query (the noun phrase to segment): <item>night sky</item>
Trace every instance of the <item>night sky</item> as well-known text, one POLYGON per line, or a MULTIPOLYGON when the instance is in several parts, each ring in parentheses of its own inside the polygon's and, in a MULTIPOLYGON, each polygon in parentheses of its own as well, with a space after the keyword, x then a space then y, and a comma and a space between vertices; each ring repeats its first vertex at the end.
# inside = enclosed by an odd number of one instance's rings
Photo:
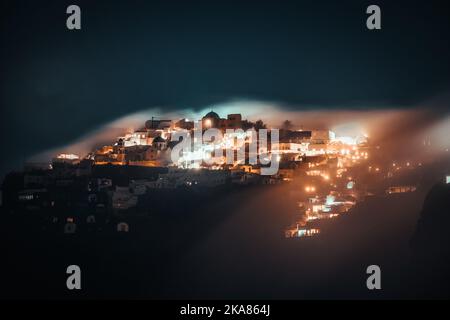
MULTIPOLYGON (((426 1, 416 4, 412 1, 303 1, 160 1, 78 1, 16 1, 3 0, 1 4, 1 105, 0 114, 2 141, 1 173, 37 152, 69 142, 107 122, 136 111, 156 107, 166 110, 200 109, 237 98, 279 102, 289 109, 348 109, 411 108, 432 97, 447 92, 450 87, 450 48, 448 33, 450 29, 450 13, 444 2, 426 1), (80 5, 82 12, 82 31, 66 30, 66 7, 71 4, 80 5), (382 11, 382 30, 370 31, 366 28, 366 7, 371 4, 379 4, 382 11)), ((448 113, 448 104, 436 107, 436 114, 448 113)))

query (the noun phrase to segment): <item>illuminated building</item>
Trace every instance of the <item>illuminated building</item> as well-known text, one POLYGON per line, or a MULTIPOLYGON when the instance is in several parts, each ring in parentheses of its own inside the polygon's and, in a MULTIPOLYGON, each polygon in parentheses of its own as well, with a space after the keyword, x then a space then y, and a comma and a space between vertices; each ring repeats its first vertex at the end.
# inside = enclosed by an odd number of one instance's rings
POLYGON ((220 126, 221 119, 218 114, 213 111, 211 111, 205 115, 202 119, 202 125, 204 129, 215 128, 219 128, 220 126))
POLYGON ((153 139, 160 135, 160 132, 157 132, 153 130, 138 130, 131 134, 126 135, 123 140, 124 147, 129 147, 143 145, 151 145, 153 141, 153 139))
POLYGON ((400 186, 393 186, 389 187, 386 191, 387 194, 402 193, 414 192, 416 190, 416 186, 408 185, 404 185, 400 186))
POLYGON ((205 115, 202 119, 202 125, 204 129, 214 128, 221 129, 223 132, 227 129, 237 129, 242 128, 243 123, 241 114, 229 114, 226 119, 221 118, 216 112, 211 111, 205 115))
POLYGON ((311 237, 320 234, 320 230, 316 228, 301 228, 300 229, 298 225, 295 227, 286 229, 285 232, 285 237, 288 238, 294 238, 311 237))
POLYGON ((334 132, 329 130, 312 130, 311 133, 311 139, 310 139, 312 144, 326 144, 333 140, 336 136, 334 132))
POLYGON ((71 164, 75 164, 79 162, 80 160, 79 156, 74 154, 60 154, 55 158, 53 159, 53 163, 60 163, 71 164))

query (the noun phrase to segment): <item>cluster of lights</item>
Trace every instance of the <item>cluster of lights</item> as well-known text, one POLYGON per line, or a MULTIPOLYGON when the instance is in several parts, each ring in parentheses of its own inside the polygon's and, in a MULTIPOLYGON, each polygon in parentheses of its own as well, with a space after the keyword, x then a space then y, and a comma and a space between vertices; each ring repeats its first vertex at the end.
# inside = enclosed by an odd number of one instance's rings
POLYGON ((320 165, 319 163, 308 163, 308 167, 311 168, 313 168, 320 165))
POLYGON ((65 159, 74 160, 79 159, 79 156, 74 154, 60 154, 56 157, 59 159, 65 159))
POLYGON ((317 189, 313 186, 306 186, 305 189, 305 191, 309 193, 310 192, 315 192, 316 190, 317 189))
POLYGON ((361 152, 361 153, 357 151, 354 153, 356 154, 351 157, 353 161, 354 160, 360 160, 364 159, 367 160, 368 158, 368 153, 366 152, 361 152))
POLYGON ((320 230, 316 228, 311 228, 313 229, 300 229, 299 228, 297 237, 310 237, 316 235, 320 233, 320 230))

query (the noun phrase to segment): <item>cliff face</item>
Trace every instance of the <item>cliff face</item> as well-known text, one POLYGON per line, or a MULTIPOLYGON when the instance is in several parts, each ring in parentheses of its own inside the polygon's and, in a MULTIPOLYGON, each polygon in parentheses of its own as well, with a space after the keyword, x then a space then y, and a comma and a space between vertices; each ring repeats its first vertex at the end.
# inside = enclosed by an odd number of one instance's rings
POLYGON ((434 186, 430 191, 426 197, 418 224, 415 232, 411 240, 411 245, 415 256, 434 260, 441 260, 448 257, 450 252, 450 184, 441 183, 434 186))
POLYGON ((441 183, 434 186, 430 191, 425 199, 423 208, 415 231, 410 242, 412 250, 412 271, 415 276, 415 281, 422 287, 422 291, 428 297, 448 297, 450 290, 448 285, 450 282, 450 276, 448 272, 450 269, 450 185, 441 183))

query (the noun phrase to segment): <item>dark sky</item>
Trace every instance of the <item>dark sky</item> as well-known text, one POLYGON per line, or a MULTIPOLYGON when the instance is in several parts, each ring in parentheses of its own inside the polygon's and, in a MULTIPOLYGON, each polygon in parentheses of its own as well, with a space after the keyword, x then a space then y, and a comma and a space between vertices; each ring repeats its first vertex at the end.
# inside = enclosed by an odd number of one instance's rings
MULTIPOLYGON (((135 111, 160 106, 165 110, 195 109, 237 98, 243 98, 281 102, 291 109, 320 108, 409 108, 450 88, 450 46, 449 42, 450 12, 443 1, 422 1, 416 5, 413 1, 276 1, 143 1, 131 0, 103 1, 93 0, 17 1, 3 0, 1 4, 1 121, 2 147, 1 171, 37 152, 72 141, 102 124, 135 111), (77 3, 82 9, 82 31, 66 30, 66 6, 77 3), (382 12, 382 30, 370 31, 366 29, 366 7, 374 3, 380 5, 382 12)), ((448 111, 437 108, 436 114, 448 111)))

